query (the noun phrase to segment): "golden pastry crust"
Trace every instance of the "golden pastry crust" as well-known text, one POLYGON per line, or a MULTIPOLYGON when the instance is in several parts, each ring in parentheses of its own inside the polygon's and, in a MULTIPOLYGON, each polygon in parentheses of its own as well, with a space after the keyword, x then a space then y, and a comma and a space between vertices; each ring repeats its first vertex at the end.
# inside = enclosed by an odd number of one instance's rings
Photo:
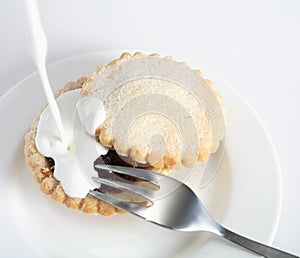
MULTIPOLYGON (((161 159, 152 164, 148 158, 150 154, 149 151, 135 146, 125 145, 124 144, 116 145, 117 139, 114 138, 112 132, 112 127, 113 115, 117 112, 112 112, 107 112, 107 118, 105 122, 96 129, 96 136, 103 145, 109 148, 113 148, 121 155, 129 156, 133 160, 137 162, 143 163, 147 162, 157 169, 173 169, 179 167, 181 162, 183 165, 187 165, 181 160, 180 151, 169 153, 165 152, 161 159)), ((148 55, 138 52, 132 55, 129 53, 123 53, 120 58, 112 61, 109 64, 98 66, 97 71, 89 75, 86 82, 83 85, 81 93, 82 96, 88 95, 97 97, 97 88, 96 83, 98 76, 115 66, 117 66, 129 60, 141 58, 148 55)), ((203 124, 202 131, 198 135, 207 135, 207 137, 202 137, 200 140, 197 156, 197 160, 201 162, 206 162, 209 158, 210 154, 214 151, 212 146, 213 144, 211 139, 212 132, 209 125, 204 125, 204 120, 198 120, 199 124, 203 124)), ((111 93, 106 100, 102 100, 105 108, 110 106, 112 101, 113 102, 121 96, 114 97, 110 97, 115 93, 111 93)), ((214 90, 213 91, 222 110, 225 118, 225 109, 220 94, 214 90)), ((203 79, 203 73, 197 69, 193 71, 203 79)), ((206 84, 213 88, 213 83, 208 79, 204 79, 206 84)), ((151 54, 150 56, 160 58, 160 54, 151 54)), ((173 58, 168 56, 164 59, 171 59, 173 58)), ((182 62, 183 65, 188 66, 185 62, 182 62)), ((109 107, 106 111, 110 110, 109 107)), ((209 117, 208 119, 207 118, 209 124, 209 117)))
MULTIPOLYGON (((25 142, 24 151, 26 159, 27 166, 31 172, 34 179, 39 185, 42 192, 51 196, 52 199, 59 203, 64 204, 69 208, 80 210, 86 213, 91 214, 100 214, 105 216, 109 216, 118 213, 124 213, 113 206, 112 206, 92 196, 88 195, 84 198, 74 198, 67 195, 64 191, 59 181, 56 180, 53 174, 54 168, 54 164, 52 159, 45 157, 39 153, 36 147, 35 141, 37 132, 37 128, 40 115, 38 115, 28 131, 25 136, 25 142)), ((81 88, 83 83, 86 81, 86 77, 81 77, 75 82, 70 82, 65 85, 63 89, 57 91, 55 95, 57 97, 67 91, 75 89, 81 88)))

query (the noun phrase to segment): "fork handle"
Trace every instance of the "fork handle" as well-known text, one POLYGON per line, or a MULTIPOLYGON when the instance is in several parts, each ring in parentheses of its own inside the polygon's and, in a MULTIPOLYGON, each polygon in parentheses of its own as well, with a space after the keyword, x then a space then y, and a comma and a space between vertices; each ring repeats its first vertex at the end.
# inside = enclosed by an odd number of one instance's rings
POLYGON ((280 250, 266 245, 250 239, 240 235, 221 226, 220 230, 217 234, 230 241, 243 247, 252 251, 265 257, 274 258, 295 258, 300 257, 280 250))

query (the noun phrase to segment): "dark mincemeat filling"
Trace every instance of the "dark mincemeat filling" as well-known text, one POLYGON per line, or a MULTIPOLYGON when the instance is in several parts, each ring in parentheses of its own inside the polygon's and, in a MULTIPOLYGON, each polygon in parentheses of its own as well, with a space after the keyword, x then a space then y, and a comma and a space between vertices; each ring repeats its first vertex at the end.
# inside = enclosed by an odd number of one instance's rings
MULTIPOLYGON (((111 149, 105 155, 101 155, 100 157, 95 160, 94 165, 100 164, 113 165, 129 167, 144 168, 149 168, 149 165, 142 164, 134 162, 130 158, 126 157, 120 157, 115 150, 111 149)), ((98 169, 95 170, 98 172, 99 177, 113 180, 122 181, 128 181, 135 182, 139 181, 135 178, 131 176, 126 175, 115 172, 114 173, 110 173, 104 170, 98 169)), ((112 188, 112 187, 105 185, 102 184, 97 190, 101 190, 99 191, 104 192, 115 193, 120 191, 117 190, 112 188)))

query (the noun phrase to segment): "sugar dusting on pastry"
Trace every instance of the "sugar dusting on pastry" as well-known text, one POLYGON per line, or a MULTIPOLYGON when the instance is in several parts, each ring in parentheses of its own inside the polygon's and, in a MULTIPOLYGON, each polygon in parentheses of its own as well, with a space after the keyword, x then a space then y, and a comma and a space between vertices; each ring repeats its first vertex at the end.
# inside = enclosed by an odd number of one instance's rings
POLYGON ((219 97, 212 88, 212 83, 206 80, 198 70, 191 69, 184 63, 175 61, 169 57, 162 57, 158 55, 147 55, 140 53, 132 55, 125 53, 118 59, 105 66, 101 66, 97 72, 91 74, 83 86, 82 95, 98 97, 103 102, 107 115, 105 122, 96 130, 99 141, 109 148, 114 148, 119 154, 130 156, 134 161, 144 163, 148 162, 153 166, 159 168, 179 168, 181 164, 188 167, 193 167, 197 160, 203 162, 207 161, 210 154, 216 151, 224 135, 225 120, 221 102, 219 97), (149 132, 159 133, 164 139, 166 147, 162 156, 155 160, 150 142, 151 138, 149 132), (187 131, 177 130, 184 127, 190 117, 193 122, 187 131), (186 113, 190 113, 179 119, 175 119, 177 115, 186 113), (171 99, 173 103, 166 111, 166 104, 171 99), (140 126, 135 126, 138 121, 142 122, 140 126), (155 110, 150 109, 155 102, 155 110), (197 159, 187 158, 196 155, 197 159), (182 135, 179 141, 177 135, 182 135), (148 94, 150 98, 143 98, 148 94), (166 126, 160 126, 163 122, 166 126), (142 115, 143 119, 138 120, 142 115), (171 126, 169 122, 175 125, 171 126))

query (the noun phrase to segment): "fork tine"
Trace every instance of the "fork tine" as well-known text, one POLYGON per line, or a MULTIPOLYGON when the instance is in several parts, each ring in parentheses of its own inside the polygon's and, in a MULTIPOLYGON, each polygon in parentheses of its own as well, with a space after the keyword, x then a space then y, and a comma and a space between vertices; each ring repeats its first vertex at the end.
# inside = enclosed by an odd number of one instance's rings
POLYGON ((157 181, 161 180, 163 177, 164 176, 159 174, 148 170, 136 168, 111 165, 96 164, 95 167, 96 170, 100 170, 113 171, 122 174, 131 176, 144 180, 149 181, 149 182, 154 184, 154 185, 158 186, 158 185, 157 181))
POLYGON ((131 183, 129 183, 113 180, 102 178, 96 177, 92 177, 94 181, 101 184, 103 183, 104 184, 125 190, 126 190, 142 197, 147 199, 148 200, 152 203, 154 198, 157 197, 157 190, 150 190, 145 188, 141 186, 135 185, 131 183))
POLYGON ((138 216, 143 217, 137 212, 142 212, 142 211, 147 209, 147 207, 142 205, 143 204, 136 203, 138 202, 126 201, 127 200, 117 198, 117 197, 106 194, 103 193, 98 191, 92 190, 90 190, 89 193, 91 195, 108 203, 126 212, 128 212, 138 216))
MULTIPOLYGON (((152 184, 159 189, 151 195, 145 192, 145 199, 149 198, 151 201, 158 198, 161 198, 171 193, 183 184, 174 178, 147 170, 129 167, 116 166, 112 165, 106 165, 99 164, 95 165, 95 170, 103 170, 115 172, 121 174, 130 176, 152 184)), ((112 181, 112 178, 108 178, 108 180, 112 181)), ((139 195, 142 195, 141 191, 139 195)), ((127 185, 129 187, 133 187, 131 186, 127 185)))

